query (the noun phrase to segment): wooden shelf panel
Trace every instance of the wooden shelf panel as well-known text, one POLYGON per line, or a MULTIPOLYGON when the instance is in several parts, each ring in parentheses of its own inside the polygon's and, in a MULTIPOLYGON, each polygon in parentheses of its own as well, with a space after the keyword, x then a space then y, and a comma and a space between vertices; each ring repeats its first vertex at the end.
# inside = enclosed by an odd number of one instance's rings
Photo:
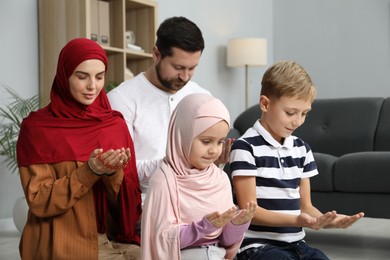
POLYGON ((149 61, 152 57, 152 54, 148 53, 142 53, 129 50, 127 50, 126 53, 127 58, 134 59, 138 59, 136 60, 143 59, 149 59, 149 61))
POLYGON ((126 1, 126 10, 131 9, 133 9, 144 8, 148 6, 152 8, 156 8, 157 3, 155 2, 157 1, 147 0, 132 0, 130 1, 126 1))

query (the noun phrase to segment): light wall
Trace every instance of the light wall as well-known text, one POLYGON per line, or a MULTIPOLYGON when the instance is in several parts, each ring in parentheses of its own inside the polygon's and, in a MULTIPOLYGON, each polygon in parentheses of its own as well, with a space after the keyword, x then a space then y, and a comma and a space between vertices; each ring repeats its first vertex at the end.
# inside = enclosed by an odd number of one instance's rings
POLYGON ((295 59, 308 70, 317 87, 318 93, 317 97, 323 98, 346 97, 360 97, 373 96, 386 97, 390 95, 390 0, 375 1, 365 0, 330 0, 326 1, 318 0, 275 0, 274 5, 274 54, 275 60, 286 59, 295 59))
MULTIPOLYGON (((38 94, 38 82, 39 78, 38 57, 38 47, 37 4, 37 0, 19 0, 15 1, 0 1, 0 85, 10 87, 25 98, 38 94)), ((11 217, 14 205, 17 198, 24 196, 21 188, 19 174, 15 173, 11 174, 0 157, 0 219, 11 217)), ((3 89, 0 89, 0 106, 4 105, 8 98, 5 94, 3 89)))

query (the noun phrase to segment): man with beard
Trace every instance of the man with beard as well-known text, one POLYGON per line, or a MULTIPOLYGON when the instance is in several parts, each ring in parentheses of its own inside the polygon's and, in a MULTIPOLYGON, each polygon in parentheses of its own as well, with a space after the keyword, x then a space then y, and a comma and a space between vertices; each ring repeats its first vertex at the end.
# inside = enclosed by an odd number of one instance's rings
MULTIPOLYGON (((153 65, 145 72, 141 73, 134 78, 124 82, 107 94, 113 110, 122 112, 134 142, 137 168, 142 191, 142 201, 144 201, 150 177, 160 164, 165 154, 168 126, 171 114, 182 98, 193 93, 211 93, 190 80, 195 71, 204 48, 204 41, 202 33, 195 23, 183 17, 173 17, 165 20, 159 27, 157 31, 157 39, 152 51, 153 57, 153 65)), ((231 140, 227 140, 226 150, 220 158, 220 162, 226 162, 230 150, 231 140)))

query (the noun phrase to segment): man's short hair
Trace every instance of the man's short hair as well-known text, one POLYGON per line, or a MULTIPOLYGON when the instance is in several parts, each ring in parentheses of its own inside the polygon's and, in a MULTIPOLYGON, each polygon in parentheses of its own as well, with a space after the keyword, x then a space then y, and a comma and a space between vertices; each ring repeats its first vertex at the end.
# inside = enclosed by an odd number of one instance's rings
POLYGON ((201 31, 196 24, 184 17, 171 17, 162 22, 159 27, 157 31, 157 36, 156 45, 160 53, 162 58, 173 55, 172 48, 174 47, 178 48, 187 52, 194 52, 203 51, 204 47, 204 40, 201 31))

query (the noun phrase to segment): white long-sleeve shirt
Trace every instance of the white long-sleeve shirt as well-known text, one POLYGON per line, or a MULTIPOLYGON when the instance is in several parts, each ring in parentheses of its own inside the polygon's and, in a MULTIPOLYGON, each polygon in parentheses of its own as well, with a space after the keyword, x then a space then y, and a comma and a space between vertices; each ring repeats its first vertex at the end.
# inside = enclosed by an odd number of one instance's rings
POLYGON ((159 165, 162 159, 165 157, 168 127, 170 118, 173 111, 182 98, 193 93, 206 93, 211 95, 211 93, 198 85, 197 83, 190 81, 180 90, 174 94, 169 93, 159 89, 150 83, 146 78, 142 72, 134 78, 126 81, 122 83, 117 87, 109 92, 108 96, 112 109, 119 111, 123 114, 134 142, 135 152, 137 167, 142 193, 143 201, 146 194, 149 179, 159 165))

